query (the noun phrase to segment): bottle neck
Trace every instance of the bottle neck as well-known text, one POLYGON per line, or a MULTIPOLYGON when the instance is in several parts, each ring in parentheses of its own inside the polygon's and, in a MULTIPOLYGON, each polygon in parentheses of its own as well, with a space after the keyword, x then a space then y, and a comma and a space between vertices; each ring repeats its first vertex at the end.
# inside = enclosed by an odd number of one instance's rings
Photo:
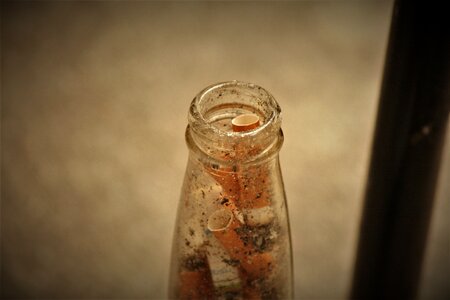
POLYGON ((186 140, 189 148, 201 158, 209 160, 217 161, 223 164, 246 164, 269 159, 278 154, 283 142, 283 135, 281 129, 281 112, 278 104, 270 93, 258 86, 237 81, 221 83, 208 87, 199 93, 192 101, 189 112, 189 124, 186 130, 186 140), (256 115, 259 119, 259 124, 254 128, 244 131, 233 130, 232 120, 243 114, 249 114, 256 115))

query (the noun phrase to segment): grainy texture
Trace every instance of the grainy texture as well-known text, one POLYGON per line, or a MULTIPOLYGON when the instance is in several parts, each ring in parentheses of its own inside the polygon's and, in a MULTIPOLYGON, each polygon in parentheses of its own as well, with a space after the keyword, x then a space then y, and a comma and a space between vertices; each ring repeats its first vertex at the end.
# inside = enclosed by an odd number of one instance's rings
POLYGON ((236 79, 257 83, 273 93, 283 109, 285 140, 281 153, 281 161, 290 211, 295 263, 295 296, 300 299, 345 299, 350 282, 356 239, 391 10, 391 2, 340 2, 236 2, 232 3, 178 2, 33 2, 2 3, 2 213, 1 218, 2 258, 2 293, 7 296, 45 298, 137 298, 166 299, 171 240, 179 194, 188 153, 184 140, 187 111, 192 97, 204 87, 215 82, 236 79))

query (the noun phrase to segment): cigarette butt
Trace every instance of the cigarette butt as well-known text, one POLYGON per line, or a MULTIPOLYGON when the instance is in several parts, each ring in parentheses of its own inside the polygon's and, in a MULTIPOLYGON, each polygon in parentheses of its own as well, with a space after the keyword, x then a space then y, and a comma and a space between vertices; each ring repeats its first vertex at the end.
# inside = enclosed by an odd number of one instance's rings
POLYGON ((259 116, 258 116, 254 114, 242 114, 232 119, 231 124, 232 122, 232 127, 234 132, 239 132, 251 130, 257 128, 259 125, 259 116))
POLYGON ((221 204, 231 210, 237 219, 242 223, 244 223, 244 217, 236 205, 239 198, 239 194, 240 190, 239 181, 237 174, 231 167, 224 170, 217 167, 208 167, 207 169, 209 173, 220 185, 222 189, 223 196, 221 200, 221 204))
POLYGON ((208 263, 211 273, 212 281, 215 289, 218 293, 229 291, 239 291, 242 287, 241 281, 240 274, 238 269, 229 255, 219 242, 213 236, 209 241, 208 246, 207 257, 208 263))
POLYGON ((231 167, 225 169, 223 168, 219 168, 219 166, 214 165, 207 168, 208 174, 212 176, 217 183, 222 187, 224 194, 231 198, 232 197, 236 198, 239 194, 239 184, 237 174, 231 167))
POLYGON ((252 226, 265 225, 271 223, 275 216, 272 206, 271 206, 269 186, 270 188, 270 177, 267 168, 264 166, 251 166, 244 170, 243 170, 239 177, 240 191, 240 198, 237 202, 238 207, 245 217, 245 221, 247 225, 252 226))
POLYGON ((208 220, 208 228, 214 235, 233 259, 239 260, 241 266, 250 277, 265 276, 271 269, 273 259, 269 253, 259 253, 255 251, 251 245, 243 241, 236 231, 241 225, 230 210, 226 209, 220 209, 211 215, 208 220))
POLYGON ((222 193, 221 204, 232 211, 234 215, 240 223, 244 224, 244 222, 251 226, 255 226, 269 224, 275 216, 271 205, 269 187, 270 179, 267 168, 263 166, 250 166, 239 172, 230 167, 228 168, 207 166, 208 172, 222 188, 222 193))
POLYGON ((210 275, 207 269, 201 269, 203 270, 189 271, 184 271, 184 270, 180 272, 180 299, 186 300, 191 299, 212 299, 214 294, 210 275))
POLYGON ((258 208, 270 205, 269 194, 267 186, 269 181, 267 173, 264 168, 262 171, 259 167, 252 167, 241 172, 232 171, 231 168, 227 169, 207 167, 207 171, 222 188, 223 198, 227 199, 239 209, 250 208, 258 208))

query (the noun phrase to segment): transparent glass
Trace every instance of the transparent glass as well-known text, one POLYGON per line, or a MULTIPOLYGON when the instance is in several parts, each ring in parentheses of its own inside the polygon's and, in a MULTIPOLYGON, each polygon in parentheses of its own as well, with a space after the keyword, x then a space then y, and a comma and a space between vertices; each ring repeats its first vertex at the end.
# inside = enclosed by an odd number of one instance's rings
POLYGON ((270 93, 257 85, 234 81, 212 85, 199 93, 192 101, 189 112, 189 124, 186 130, 186 139, 190 152, 179 204, 172 248, 171 273, 169 288, 170 299, 291 299, 293 295, 292 280, 292 256, 288 215, 284 189, 279 162, 279 151, 283 142, 280 107, 270 93), (259 121, 253 126, 234 126, 237 116, 247 115, 259 121))

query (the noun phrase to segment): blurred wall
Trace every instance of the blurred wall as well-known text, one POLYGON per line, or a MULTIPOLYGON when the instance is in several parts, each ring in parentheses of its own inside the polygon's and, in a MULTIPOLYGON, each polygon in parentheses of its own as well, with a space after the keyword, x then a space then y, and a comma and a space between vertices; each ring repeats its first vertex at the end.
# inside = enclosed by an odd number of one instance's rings
POLYGON ((236 79, 257 83, 273 93, 283 109, 285 140, 281 156, 291 221, 295 263, 295 294, 297 299, 341 299, 346 297, 350 282, 366 173, 392 5, 390 1, 301 2, 3 2, 1 26, 2 83, 2 156, 1 275, 3 296, 22 298, 81 298, 165 299, 166 293, 171 240, 179 194, 188 152, 183 138, 189 101, 204 87, 215 82, 236 79))

